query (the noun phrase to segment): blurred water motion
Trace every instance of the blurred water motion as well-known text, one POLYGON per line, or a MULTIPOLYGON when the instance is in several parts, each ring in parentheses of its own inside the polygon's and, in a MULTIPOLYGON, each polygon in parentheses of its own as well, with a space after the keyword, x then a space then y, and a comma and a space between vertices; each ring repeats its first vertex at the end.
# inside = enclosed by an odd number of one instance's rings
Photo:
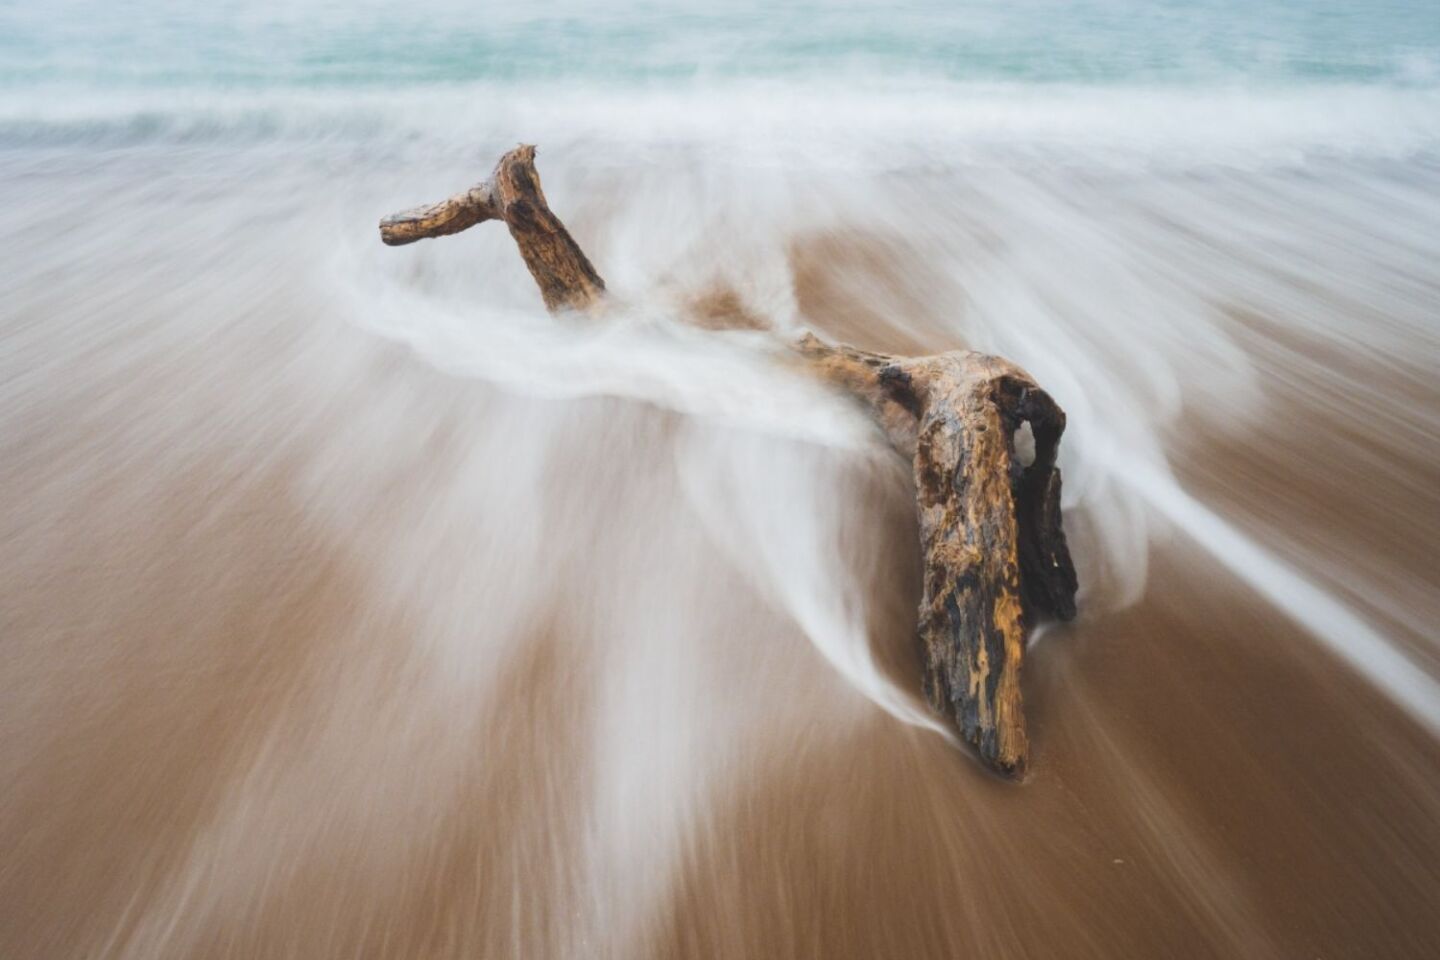
POLYGON ((320 5, 192 12, 153 2, 119 14, 92 4, 0 8, 0 639, 0 955, 7 957, 1430 957, 1440 939, 1440 379, 1440 25, 1405 3, 1360 9, 1305 5, 845 6, 727 12, 556 8, 537 14, 320 5), (967 346, 1006 355, 1030 370, 1066 408, 1066 521, 1082 579, 1081 619, 1035 638, 1025 683, 1035 756, 1025 785, 1001 784, 925 726, 912 641, 919 584, 909 474, 857 411, 786 366, 775 335, 805 328, 871 348, 913 353, 967 346), (392 250, 377 241, 378 216, 465 187, 518 139, 538 143, 546 191, 620 301, 603 326, 547 316, 503 228, 392 250), (680 319, 723 302, 768 329, 709 330, 680 319))

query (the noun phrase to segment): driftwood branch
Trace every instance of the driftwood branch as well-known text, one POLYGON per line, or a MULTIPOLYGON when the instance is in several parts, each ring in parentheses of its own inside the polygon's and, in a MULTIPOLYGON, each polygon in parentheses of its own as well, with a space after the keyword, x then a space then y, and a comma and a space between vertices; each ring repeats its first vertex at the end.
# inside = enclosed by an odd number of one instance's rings
MULTIPOLYGON (((1054 464, 1066 416, 1026 372, 1004 359, 964 350, 911 358, 873 353, 804 336, 792 346, 817 374, 863 401, 894 447, 913 464, 925 572, 918 627, 925 663, 924 689, 931 706, 947 715, 988 766, 1011 777, 1023 771, 1028 754, 1020 680, 1028 628, 1041 618, 1073 618, 1076 578, 1061 525, 1060 473, 1054 464), (1033 438, 1033 457, 1017 447, 1017 435, 1026 423, 1033 438)), ((545 201, 534 165, 534 146, 522 146, 503 156, 489 180, 438 204, 393 215, 380 222, 383 241, 395 245, 451 234, 492 218, 505 221, 550 310, 589 309, 599 305, 605 290, 602 279, 545 201)))
POLYGON ((539 288, 548 310, 587 309, 597 304, 604 292, 604 282, 559 219, 548 208, 534 164, 535 146, 523 145, 503 156, 489 179, 438 204, 408 210, 383 219, 380 225, 382 241, 390 245, 404 245, 421 239, 453 234, 491 219, 504 220, 539 288))

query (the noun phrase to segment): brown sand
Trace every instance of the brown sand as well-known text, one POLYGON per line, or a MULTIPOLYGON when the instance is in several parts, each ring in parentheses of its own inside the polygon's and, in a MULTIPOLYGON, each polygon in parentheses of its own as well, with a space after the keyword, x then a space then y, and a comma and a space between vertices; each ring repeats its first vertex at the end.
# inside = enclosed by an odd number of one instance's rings
MULTIPOLYGON (((307 291, 264 281, 280 262, 263 258, 211 285, 164 284, 144 275, 99 318, 62 293, 32 295, 12 319, 5 372, 13 405, 0 452, 0 957, 1408 957, 1432 957, 1440 936, 1440 747, 1414 721, 1181 535, 1155 544, 1144 599, 1119 613, 1096 609, 1037 641, 1026 678, 1035 762, 1024 785, 1001 783, 932 734, 900 724, 855 693, 821 658, 751 564, 726 552, 689 506, 698 481, 677 464, 710 449, 724 462, 805 464, 840 497, 846 561, 862 585, 877 655, 893 677, 911 677, 916 565, 904 474, 776 438, 747 440, 635 401, 526 398, 445 374, 306 303, 307 291), (169 326, 178 313, 217 320, 169 326), (249 291, 240 323, 234 292, 249 291)), ((1434 438, 1347 434, 1279 384, 1269 393, 1274 427, 1234 435, 1194 417, 1174 442, 1181 478, 1281 553, 1332 552, 1427 578, 1418 617, 1433 614, 1440 509, 1434 438), (1378 477, 1362 460, 1394 465, 1378 477)), ((797 251, 802 312, 871 347, 906 349, 916 332, 840 311, 846 280, 825 267, 884 261, 870 241, 851 237, 797 251)), ((220 270, 200 245, 168 261, 177 277, 220 270)), ((1078 556, 1094 556, 1084 516, 1074 517, 1078 556)))

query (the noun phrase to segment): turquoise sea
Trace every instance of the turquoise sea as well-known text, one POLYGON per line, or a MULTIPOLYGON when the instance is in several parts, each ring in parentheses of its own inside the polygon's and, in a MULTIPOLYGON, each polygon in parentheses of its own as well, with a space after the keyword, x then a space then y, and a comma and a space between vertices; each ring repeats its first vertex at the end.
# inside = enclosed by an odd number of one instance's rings
POLYGON ((41 4, 9 1, 0 10, 0 79, 12 91, 54 86, 225 90, 402 87, 482 81, 528 83, 549 80, 618 84, 661 84, 742 79, 832 79, 917 78, 975 84, 1183 85, 1352 83, 1423 87, 1440 83, 1440 19, 1426 0, 1386 0, 1361 5, 1340 0, 1153 2, 1107 0, 866 4, 855 2, 610 3, 536 2, 531 4, 334 2, 193 3, 73 0, 41 4))
POLYGON ((165 137, 293 135, 322 138, 338 131, 427 135, 429 125, 412 122, 436 99, 453 104, 451 121, 473 136, 471 101, 546 90, 549 109, 578 109, 620 125, 609 103, 620 98, 658 125, 697 123, 697 111, 686 106, 715 98, 742 112, 775 113, 777 101, 793 105, 802 126, 814 115, 840 124, 849 96, 894 113, 947 109, 937 127, 959 125, 982 137, 1008 126, 1022 139, 1031 120, 1036 138, 1086 125, 1086 113, 1111 126, 1130 120, 1129 140, 1185 126, 1186 139, 1204 139, 1208 103, 1235 101, 1243 107, 1233 120, 1263 142, 1305 129, 1339 149, 1362 146, 1433 150, 1440 83, 1440 18, 1426 0, 1395 0, 1361 5, 1330 0, 1183 3, 1112 0, 868 4, 864 3, 557 3, 511 4, 339 2, 7 2, 0 6, 0 145, 92 140, 127 143, 165 137), (987 117, 995 104, 1018 114, 1013 121, 987 117), (1380 103, 1394 103, 1394 116, 1374 116, 1380 103), (1332 113, 1355 120, 1350 131, 1332 113))

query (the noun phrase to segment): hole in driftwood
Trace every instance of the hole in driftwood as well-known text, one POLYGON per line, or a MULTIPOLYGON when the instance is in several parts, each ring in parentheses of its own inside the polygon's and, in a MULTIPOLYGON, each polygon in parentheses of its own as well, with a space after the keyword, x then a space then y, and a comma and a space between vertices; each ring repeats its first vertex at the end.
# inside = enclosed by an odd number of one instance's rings
POLYGON ((1034 435, 1029 421, 1022 421, 1018 428, 1014 432, 1012 440, 1014 452, 1017 461, 1022 469, 1028 469, 1036 460, 1036 448, 1034 435))

